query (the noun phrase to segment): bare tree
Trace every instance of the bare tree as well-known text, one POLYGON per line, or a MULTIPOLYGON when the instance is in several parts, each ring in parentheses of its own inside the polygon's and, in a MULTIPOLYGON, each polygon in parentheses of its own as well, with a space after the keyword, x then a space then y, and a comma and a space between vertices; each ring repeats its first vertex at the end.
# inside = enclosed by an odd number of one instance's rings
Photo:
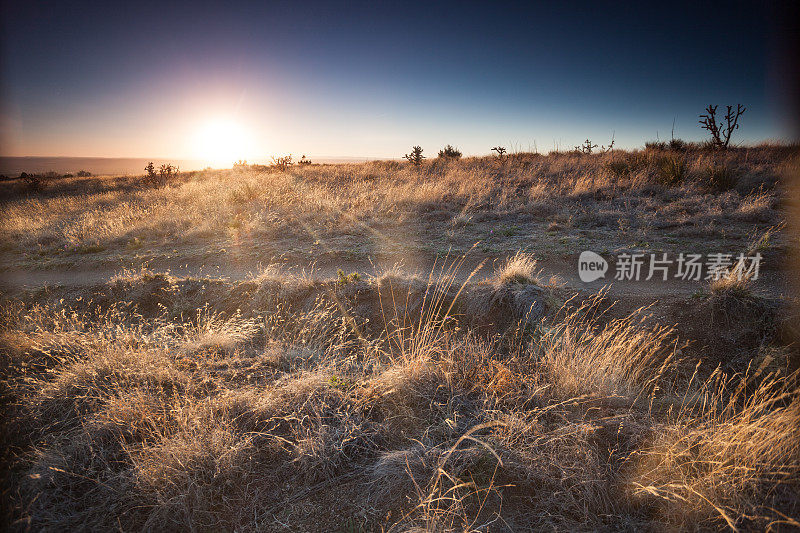
POLYGON ((729 146, 731 135, 739 126, 738 121, 740 117, 746 110, 744 106, 737 104, 735 111, 731 105, 726 106, 727 111, 724 117, 725 125, 718 124, 716 119, 717 105, 709 105, 706 109, 706 114, 701 114, 699 122, 702 128, 708 130, 712 137, 711 144, 718 148, 725 149, 729 146))
POLYGON ((592 144, 590 140, 587 138, 584 143, 580 146, 575 146, 575 151, 580 153, 587 154, 592 154, 593 149, 598 147, 598 144, 592 144))
POLYGON ((493 151, 497 152, 497 156, 502 159, 506 152, 507 151, 505 147, 500 146, 496 146, 491 149, 493 151))
POLYGON ((615 132, 616 131, 612 132, 612 136, 610 144, 607 146, 601 146, 601 150, 605 153, 613 151, 613 150, 615 143, 615 132))

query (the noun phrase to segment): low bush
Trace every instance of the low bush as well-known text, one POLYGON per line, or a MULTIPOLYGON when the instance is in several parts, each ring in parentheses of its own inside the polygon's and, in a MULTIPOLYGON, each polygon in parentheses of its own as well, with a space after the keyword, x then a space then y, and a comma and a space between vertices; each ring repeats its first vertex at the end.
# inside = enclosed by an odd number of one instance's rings
POLYGON ((155 187, 163 186, 175 180, 179 175, 179 168, 170 164, 162 164, 157 172, 153 163, 150 161, 144 169, 146 173, 143 180, 147 185, 155 187))
POLYGON ((683 159, 672 155, 668 155, 658 159, 656 163, 657 178, 660 183, 667 186, 676 186, 682 184, 687 174, 687 165, 683 159))
POLYGON ((700 181, 705 188, 713 192, 723 192, 735 188, 737 184, 737 180, 735 174, 729 167, 717 164, 713 164, 705 169, 701 175, 700 181))
POLYGON ((448 144, 446 147, 439 151, 438 156, 440 158, 460 159, 462 156, 462 152, 456 148, 448 144))
POLYGON ((645 150, 665 150, 668 148, 668 144, 663 141, 649 141, 645 143, 645 150))
POLYGON ((283 172, 285 171, 294 164, 292 158, 291 154, 286 156, 280 157, 272 157, 272 167, 276 170, 283 172))
POLYGON ((45 184, 43 179, 40 175, 34 174, 29 174, 24 172, 20 174, 19 178, 23 183, 28 191, 33 192, 40 192, 45 188, 45 184))
POLYGON ((690 145, 685 141, 680 139, 672 138, 669 143, 669 149, 673 151, 686 151, 690 145))

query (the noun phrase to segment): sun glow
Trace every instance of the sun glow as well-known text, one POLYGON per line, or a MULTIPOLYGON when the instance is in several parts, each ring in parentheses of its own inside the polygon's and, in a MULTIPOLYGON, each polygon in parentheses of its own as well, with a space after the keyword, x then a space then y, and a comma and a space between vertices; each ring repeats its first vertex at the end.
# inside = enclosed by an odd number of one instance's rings
POLYGON ((246 159, 253 154, 254 144, 252 135, 243 125, 231 118, 216 118, 205 123, 198 129, 193 142, 193 149, 195 153, 195 157, 214 167, 229 167, 236 161, 240 159, 246 159))

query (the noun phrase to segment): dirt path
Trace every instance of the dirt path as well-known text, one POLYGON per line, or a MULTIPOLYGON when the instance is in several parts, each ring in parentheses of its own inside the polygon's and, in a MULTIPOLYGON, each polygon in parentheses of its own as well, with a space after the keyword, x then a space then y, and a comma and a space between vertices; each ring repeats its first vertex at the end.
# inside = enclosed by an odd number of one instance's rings
MULTIPOLYGON (((615 280, 613 269, 606 273, 606 277, 589 283, 582 282, 578 276, 576 262, 560 261, 539 262, 542 279, 546 281, 554 276, 560 284, 579 290, 586 289, 594 291, 610 284, 609 293, 618 296, 645 296, 656 298, 663 296, 690 295, 708 288, 708 281, 687 281, 671 278, 666 281, 658 280, 615 280)), ((19 291, 48 286, 82 287, 105 283, 123 269, 108 267, 88 270, 8 270, 0 272, 0 291, 10 295, 19 291)), ((347 273, 356 272, 366 276, 374 276, 397 264, 404 271, 426 277, 434 270, 434 278, 441 272, 442 262, 434 263, 433 259, 409 266, 405 264, 402 257, 384 258, 379 262, 359 261, 299 265, 288 262, 281 265, 281 269, 291 274, 300 274, 304 272, 312 278, 328 279, 336 276, 339 268, 347 273)), ((152 272, 167 272, 178 277, 198 277, 223 278, 235 281, 250 278, 261 270, 257 264, 249 265, 238 264, 196 265, 175 263, 147 266, 152 272)), ((760 272, 759 279, 754 282, 754 289, 761 294, 777 297, 789 294, 790 290, 786 276, 782 271, 769 270, 760 272)), ((484 257, 468 257, 455 275, 462 281, 483 262, 483 266, 475 273, 473 280, 477 281, 491 277, 503 259, 484 257)))

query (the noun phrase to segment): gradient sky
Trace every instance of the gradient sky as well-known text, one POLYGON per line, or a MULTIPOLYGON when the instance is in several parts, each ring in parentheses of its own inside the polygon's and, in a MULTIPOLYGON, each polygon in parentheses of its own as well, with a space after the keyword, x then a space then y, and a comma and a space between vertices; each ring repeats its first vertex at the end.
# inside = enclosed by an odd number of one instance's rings
POLYGON ((0 154, 11 155, 202 158, 198 132, 217 119, 233 121, 246 133, 240 157, 257 160, 284 153, 336 156, 399 157, 417 143, 430 155, 449 142, 469 154, 485 154, 498 143, 516 150, 570 148, 587 137, 606 145, 615 131, 617 147, 635 147, 657 136, 669 139, 674 118, 676 136, 689 140, 704 138, 696 117, 708 103, 747 105, 736 140, 787 139, 791 135, 779 48, 780 9, 753 2, 626 4, 583 3, 504 5, 464 2, 414 5, 406 2, 227 2, 7 2, 3 5, 0 92, 0 154))

